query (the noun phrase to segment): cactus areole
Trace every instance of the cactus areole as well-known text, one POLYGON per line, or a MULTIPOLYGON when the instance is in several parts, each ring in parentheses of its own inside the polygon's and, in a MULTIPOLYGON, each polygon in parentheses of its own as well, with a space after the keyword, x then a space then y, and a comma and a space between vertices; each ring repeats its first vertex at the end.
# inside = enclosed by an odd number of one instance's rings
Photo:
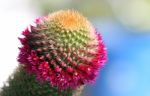
POLYGON ((66 10, 64 11, 60 11, 52 13, 47 16, 36 19, 33 25, 31 25, 23 31, 22 35, 24 36, 23 38, 19 38, 21 42, 22 46, 20 49, 20 54, 19 52, 18 60, 26 69, 28 73, 36 75, 36 78, 40 81, 48 81, 52 86, 57 87, 63 90, 63 89, 72 88, 76 88, 81 85, 88 83, 94 82, 96 78, 98 72, 104 64, 106 60, 106 51, 102 39, 100 35, 95 29, 89 21, 83 16, 76 11, 72 10, 66 10))

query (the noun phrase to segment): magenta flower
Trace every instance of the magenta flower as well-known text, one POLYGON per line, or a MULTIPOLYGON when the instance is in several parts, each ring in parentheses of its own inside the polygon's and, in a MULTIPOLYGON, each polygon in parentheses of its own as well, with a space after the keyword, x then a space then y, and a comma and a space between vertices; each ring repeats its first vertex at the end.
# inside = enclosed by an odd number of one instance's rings
POLYGON ((68 11, 59 11, 51 14, 46 17, 42 17, 35 20, 35 22, 36 26, 31 26, 24 31, 23 32, 24 38, 19 38, 23 46, 20 48, 20 52, 18 57, 18 61, 28 70, 26 71, 32 74, 35 74, 38 80, 43 81, 48 81, 53 86, 60 88, 60 89, 75 88, 81 85, 88 83, 94 82, 98 73, 99 69, 101 69, 105 62, 107 58, 106 57, 106 51, 101 37, 95 29, 86 18, 79 14, 78 12, 70 10, 66 10, 68 11))

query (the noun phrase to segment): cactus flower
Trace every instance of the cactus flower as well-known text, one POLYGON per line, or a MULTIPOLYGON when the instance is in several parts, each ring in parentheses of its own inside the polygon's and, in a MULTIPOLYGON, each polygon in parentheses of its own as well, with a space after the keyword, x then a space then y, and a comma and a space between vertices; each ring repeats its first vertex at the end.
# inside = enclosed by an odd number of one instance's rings
POLYGON ((19 38, 22 44, 18 58, 18 60, 30 74, 34 74, 39 81, 48 81, 52 86, 57 87, 61 89, 74 88, 76 88, 87 83, 90 83, 95 81, 98 72, 102 67, 107 59, 105 47, 102 38, 98 32, 97 32, 92 24, 86 18, 76 11, 72 10, 64 10, 52 13, 47 16, 43 17, 41 17, 35 20, 34 25, 31 25, 23 31, 22 35, 24 36, 23 38, 19 38))

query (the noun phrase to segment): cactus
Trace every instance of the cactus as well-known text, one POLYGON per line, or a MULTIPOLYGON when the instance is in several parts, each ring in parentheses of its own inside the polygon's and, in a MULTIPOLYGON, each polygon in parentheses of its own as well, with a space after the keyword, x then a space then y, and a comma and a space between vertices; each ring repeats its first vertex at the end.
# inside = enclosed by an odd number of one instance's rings
MULTIPOLYGON (((106 60, 106 52, 104 44, 100 35, 86 18, 76 11, 72 10, 64 10, 52 13, 47 16, 36 19, 33 25, 31 25, 22 33, 24 37, 23 38, 19 38, 23 46, 20 48, 20 52, 18 58, 19 63, 20 61, 20 66, 22 66, 23 74, 27 75, 27 78, 32 78, 34 85, 36 77, 37 83, 44 82, 41 89, 37 89, 37 92, 40 92, 40 95, 34 95, 37 96, 41 96, 47 94, 51 96, 71 96, 74 94, 80 93, 80 87, 88 83, 91 83, 95 81, 98 72, 104 64, 106 60), (50 95, 49 91, 53 90, 53 88, 57 90, 57 95, 50 95), (66 91, 67 95, 63 95, 66 91), (33 80, 32 76, 35 78, 33 80), (49 85, 49 87, 46 86, 49 85)), ((41 86, 37 84, 36 87, 41 86)), ((25 82, 31 82, 29 80, 25 82)), ((33 95, 27 95, 30 96, 35 96, 33 95)), ((15 96, 20 96, 19 94, 15 96)))

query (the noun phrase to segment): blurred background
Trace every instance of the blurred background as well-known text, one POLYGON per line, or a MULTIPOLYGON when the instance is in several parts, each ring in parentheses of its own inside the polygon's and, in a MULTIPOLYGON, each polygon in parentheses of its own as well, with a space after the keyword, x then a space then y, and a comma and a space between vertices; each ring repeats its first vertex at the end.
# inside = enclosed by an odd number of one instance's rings
POLYGON ((15 69, 18 65, 16 58, 18 54, 18 48, 20 44, 17 38, 26 27, 36 18, 43 15, 46 15, 52 12, 62 9, 74 9, 79 11, 91 21, 98 31, 102 34, 108 53, 108 60, 106 65, 100 72, 96 82, 92 85, 87 85, 84 91, 83 96, 150 96, 150 0, 0 0, 0 61, 0 88, 5 83, 8 77, 15 69))

